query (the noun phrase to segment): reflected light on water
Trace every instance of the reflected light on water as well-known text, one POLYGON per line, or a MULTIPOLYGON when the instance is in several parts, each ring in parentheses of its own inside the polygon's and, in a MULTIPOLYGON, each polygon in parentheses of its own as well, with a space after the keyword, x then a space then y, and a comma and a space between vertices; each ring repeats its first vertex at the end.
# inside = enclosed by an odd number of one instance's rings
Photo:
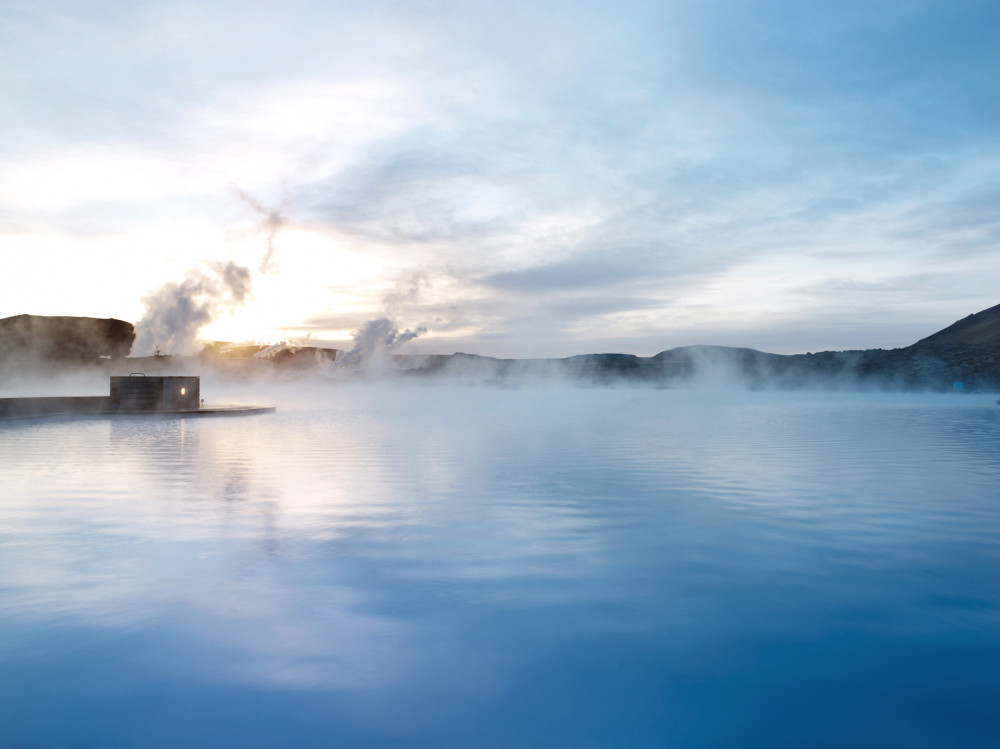
POLYGON ((661 391, 340 386, 284 403, 276 414, 234 419, 163 418, 43 420, 0 425, 0 596, 0 745, 119 745, 580 746, 817 745, 817 731, 829 745, 992 746, 1000 735, 994 704, 1000 682, 1000 596, 996 583, 1000 560, 1000 412, 988 398, 661 391))

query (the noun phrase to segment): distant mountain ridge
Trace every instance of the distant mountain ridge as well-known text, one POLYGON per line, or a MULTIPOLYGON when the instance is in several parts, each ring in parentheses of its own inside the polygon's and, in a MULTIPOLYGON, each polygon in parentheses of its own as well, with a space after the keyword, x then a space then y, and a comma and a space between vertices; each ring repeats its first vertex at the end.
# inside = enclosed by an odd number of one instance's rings
POLYGON ((758 388, 819 388, 921 390, 952 390, 957 386, 970 391, 1000 391, 1000 304, 968 317, 908 347, 888 350, 879 349, 832 351, 805 354, 781 355, 745 348, 714 346, 689 346, 666 350, 650 357, 621 354, 588 354, 559 359, 514 360, 463 354, 395 357, 401 372, 411 377, 446 376, 475 380, 501 382, 525 378, 563 377, 572 380, 600 383, 629 382, 668 386, 682 386, 710 382, 758 388))
MULTIPOLYGON (((969 316, 909 346, 890 350, 876 349, 781 355, 745 348, 714 346, 687 346, 666 350, 649 357, 618 353, 588 354, 559 359, 504 359, 461 353, 446 355, 395 355, 387 375, 408 378, 445 377, 460 381, 501 384, 532 380, 563 380, 585 384, 629 383, 668 387, 683 387, 708 383, 729 384, 753 388, 883 389, 904 390, 952 390, 958 382, 964 391, 1000 391, 1000 304, 969 316)), ((51 366, 99 365, 103 367, 201 368, 225 376, 239 370, 248 376, 266 371, 267 367, 244 369, 231 367, 242 361, 268 364, 252 356, 261 352, 259 346, 248 347, 244 357, 221 358, 215 349, 197 357, 153 357, 125 359, 135 335, 131 323, 110 319, 20 315, 0 320, 0 376, 26 370, 44 372, 51 366)), ((333 350, 291 347, 273 353, 269 361, 295 377, 321 375, 336 367, 333 350)))

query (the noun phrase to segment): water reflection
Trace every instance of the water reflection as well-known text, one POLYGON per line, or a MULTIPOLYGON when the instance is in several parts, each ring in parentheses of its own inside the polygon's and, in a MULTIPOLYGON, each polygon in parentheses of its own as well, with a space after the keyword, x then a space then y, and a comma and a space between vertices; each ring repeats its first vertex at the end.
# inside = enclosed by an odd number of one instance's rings
POLYGON ((828 743, 990 746, 1000 733, 991 707, 1000 681, 997 492, 1000 474, 1000 423, 992 402, 927 396, 838 396, 594 390, 340 389, 269 415, 236 420, 160 419, 80 420, 0 426, 4 499, 0 506, 0 713, 18 717, 0 725, 0 744, 132 743, 252 745, 604 746, 814 745, 818 725, 828 743), (79 715, 70 728, 46 719, 55 709, 79 715))

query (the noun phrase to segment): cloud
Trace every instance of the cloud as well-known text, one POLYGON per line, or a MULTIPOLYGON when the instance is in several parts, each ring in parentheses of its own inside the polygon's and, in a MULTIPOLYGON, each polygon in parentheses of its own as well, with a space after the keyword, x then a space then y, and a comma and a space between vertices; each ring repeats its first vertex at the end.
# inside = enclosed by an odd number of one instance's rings
POLYGON ((568 297, 564 296, 547 303, 546 307, 548 311, 565 319, 570 320, 638 310, 647 310, 669 306, 669 300, 649 298, 633 295, 611 295, 603 293, 591 293, 568 297))
MULTIPOLYGON (((235 213, 230 185, 238 184, 260 216, 270 252, 300 226, 321 235, 334 250, 377 258, 385 269, 345 300, 331 293, 328 308, 302 308, 302 288, 288 291, 287 316, 275 326, 351 330, 380 315, 399 278, 421 278, 419 299, 399 299, 430 332, 412 345, 483 340, 514 353, 522 341, 559 348, 562 336, 581 336, 600 328, 625 346, 699 318, 707 330, 737 330, 745 320, 800 319, 821 307, 833 321, 851 306, 879 300, 886 319, 911 324, 911 295, 883 289, 890 278, 931 278, 944 267, 955 273, 935 295, 977 308, 991 305, 1000 276, 997 224, 1000 82, 994 74, 1000 60, 992 35, 1000 10, 986 2, 845 2, 825 5, 784 0, 603 4, 463 3, 426 6, 377 1, 364 7, 341 3, 238 4, 226 1, 202 5, 139 3, 120 13, 104 7, 47 1, 8 15, 0 33, 0 65, 12 73, 0 100, 0 219, 17 234, 59 231, 68 245, 109 231, 140 246, 162 226, 214 221, 218 228, 172 250, 173 267, 191 267, 196 258, 234 256, 227 239, 247 217, 235 213), (710 323, 698 310, 714 304, 710 323)), ((326 277, 310 279, 322 290, 339 282, 326 277)), ((307 265, 289 243, 288 263, 307 265)))
POLYGON ((550 264, 520 270, 494 274, 484 277, 482 283, 502 291, 525 293, 549 293, 571 290, 608 288, 623 282, 643 278, 643 269, 635 263, 623 264, 615 261, 614 257, 595 254, 581 256, 575 256, 550 264))
POLYGON ((524 220, 532 194, 523 172, 503 164, 504 156, 493 138, 475 134, 419 129, 398 138, 392 137, 358 151, 352 162, 336 174, 302 186, 298 200, 310 210, 314 218, 361 237, 401 245, 424 244, 437 245, 476 242, 502 236, 524 220))
POLYGON ((837 296, 848 294, 883 294, 916 293, 922 296, 933 290, 943 279, 943 274, 922 273, 890 277, 876 280, 862 280, 850 278, 837 278, 803 287, 801 293, 810 295, 837 296))

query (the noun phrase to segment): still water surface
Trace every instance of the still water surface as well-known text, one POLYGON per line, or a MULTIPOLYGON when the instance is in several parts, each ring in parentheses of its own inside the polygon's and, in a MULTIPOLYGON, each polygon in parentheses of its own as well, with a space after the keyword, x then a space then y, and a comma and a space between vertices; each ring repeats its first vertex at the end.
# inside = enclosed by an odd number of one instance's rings
POLYGON ((997 747, 1000 738, 1000 409, 987 396, 841 395, 580 389, 390 388, 343 386, 284 404, 276 414, 239 418, 136 418, 43 420, 0 424, 0 747, 340 746, 345 747, 997 747))

